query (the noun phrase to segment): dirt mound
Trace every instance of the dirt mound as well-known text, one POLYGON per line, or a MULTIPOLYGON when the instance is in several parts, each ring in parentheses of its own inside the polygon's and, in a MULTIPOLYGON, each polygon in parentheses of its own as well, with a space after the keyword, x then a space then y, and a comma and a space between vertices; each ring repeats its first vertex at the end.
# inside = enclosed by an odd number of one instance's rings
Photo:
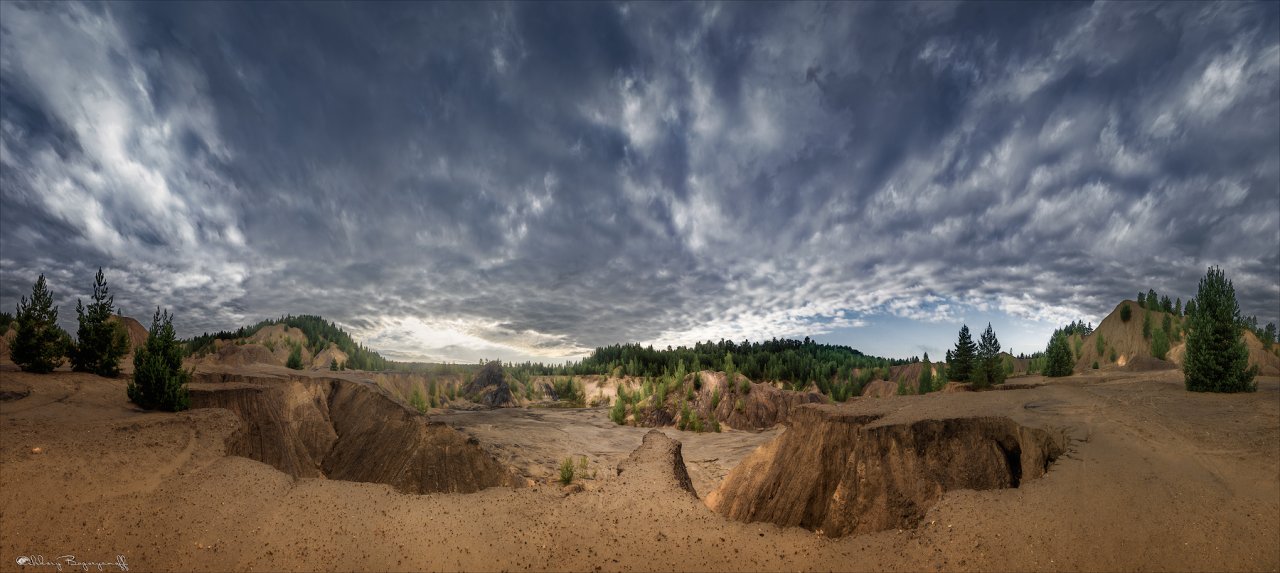
POLYGON ((884 380, 876 380, 867 383, 862 392, 862 396, 867 397, 886 397, 896 395, 898 386, 896 382, 884 380))
POLYGON ((269 365, 282 366, 284 362, 277 359, 270 349, 259 344, 250 344, 224 343, 218 340, 217 349, 212 353, 196 360, 197 364, 215 365, 233 367, 240 367, 254 365, 269 365))
POLYGON ((338 366, 342 366, 349 360, 349 356, 333 343, 329 343, 329 346, 317 354, 310 362, 310 369, 315 370, 330 370, 333 363, 336 362, 338 366))
POLYGON ((506 407, 515 407, 509 384, 507 383, 504 370, 499 362, 495 361, 485 364, 477 374, 462 390, 463 394, 473 402, 493 408, 506 407))
POLYGON ((108 320, 111 322, 122 322, 128 335, 129 343, 129 350, 128 355, 132 355, 136 349, 144 346, 149 335, 148 328, 132 317, 118 315, 114 315, 108 320))
POLYGON ((853 415, 833 406, 809 406, 796 409, 788 431, 744 460, 708 499, 708 506, 730 518, 750 522, 761 521, 816 530, 833 537, 896 528, 914 527, 927 510, 948 490, 1016 488, 1022 481, 1040 477, 1064 449, 1047 431, 1021 426, 1006 418, 987 417, 927 420, 895 425, 874 425, 880 415, 853 415))
POLYGON ((670 491, 679 491, 697 496, 683 459, 681 442, 670 438, 658 430, 650 430, 644 437, 640 446, 625 460, 618 464, 617 473, 659 490, 670 491))
POLYGON ((261 461, 295 477, 327 477, 331 479, 388 484, 406 493, 449 492, 471 492, 494 486, 520 486, 524 481, 459 432, 440 423, 433 423, 391 398, 374 385, 342 379, 329 379, 300 376, 252 376, 201 372, 190 387, 192 408, 226 408, 239 416, 244 426, 226 441, 228 453, 261 461))

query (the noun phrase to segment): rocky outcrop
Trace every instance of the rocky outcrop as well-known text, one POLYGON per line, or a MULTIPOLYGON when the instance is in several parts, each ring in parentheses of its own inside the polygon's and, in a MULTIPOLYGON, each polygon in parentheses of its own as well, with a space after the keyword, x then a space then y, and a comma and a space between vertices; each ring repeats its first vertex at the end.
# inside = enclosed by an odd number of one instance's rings
POLYGON ((1044 430, 1023 427, 1006 418, 991 417, 927 420, 895 425, 877 425, 878 415, 852 414, 831 406, 804 406, 795 410, 788 431, 744 460, 708 498, 708 506, 730 518, 750 522, 761 521, 808 528, 833 537, 896 528, 914 527, 925 513, 947 491, 955 489, 979 490, 1018 487, 1023 481, 1043 475, 1065 446, 1044 430))
POLYGON ((227 453, 261 461, 291 475, 388 484, 406 493, 449 492, 470 492, 494 486, 520 486, 525 481, 461 433, 441 423, 435 423, 398 402, 374 385, 349 380, 305 377, 244 376, 231 374, 199 373, 190 388, 192 408, 225 408, 237 414, 244 425, 227 440, 227 453))
POLYGON ((505 378, 505 373, 499 362, 494 361, 485 364, 477 374, 475 378, 464 386, 462 390, 464 395, 473 402, 493 408, 508 407, 516 406, 511 393, 510 387, 505 378))

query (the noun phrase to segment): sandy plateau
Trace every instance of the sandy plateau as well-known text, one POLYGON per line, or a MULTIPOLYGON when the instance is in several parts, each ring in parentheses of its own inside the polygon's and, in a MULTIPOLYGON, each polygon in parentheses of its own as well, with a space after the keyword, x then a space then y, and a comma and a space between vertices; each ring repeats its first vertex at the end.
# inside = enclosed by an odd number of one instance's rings
POLYGON ((853 399, 843 405, 799 405, 785 428, 705 434, 615 426, 604 409, 508 409, 423 416, 393 400, 360 372, 294 372, 266 365, 198 372, 191 410, 177 414, 141 412, 125 399, 125 381, 67 372, 29 376, 8 365, 0 378, 0 571, 18 570, 17 557, 74 555, 81 561, 112 561, 123 554, 131 571, 338 570, 713 570, 1278 570, 1280 558, 1280 378, 1261 377, 1257 394, 1214 395, 1187 393, 1178 371, 1101 372, 1050 381, 1033 376, 1014 379, 1021 389, 853 399), (567 488, 554 481, 560 459, 587 457, 588 477, 567 488))

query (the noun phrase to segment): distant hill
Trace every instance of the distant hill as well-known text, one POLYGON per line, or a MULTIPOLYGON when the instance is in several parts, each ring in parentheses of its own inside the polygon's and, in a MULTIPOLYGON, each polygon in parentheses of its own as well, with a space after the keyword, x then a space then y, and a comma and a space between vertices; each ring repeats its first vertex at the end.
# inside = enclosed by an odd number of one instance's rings
POLYGON ((301 315, 261 321, 257 324, 232 331, 223 331, 213 334, 205 333, 184 342, 188 356, 199 362, 235 365, 260 363, 284 365, 293 349, 298 348, 302 358, 303 368, 317 370, 328 369, 334 361, 348 369, 367 370, 386 370, 391 364, 379 354, 356 342, 349 334, 332 322, 315 315, 301 315))
MULTIPOLYGON (((1073 334, 1070 338, 1070 345, 1076 359, 1074 369, 1077 373, 1091 370, 1095 360, 1101 369, 1115 369, 1138 371, 1181 368, 1185 354, 1187 318, 1160 310, 1140 308, 1135 300, 1125 300, 1116 306, 1110 314, 1088 335, 1073 334), (1153 355, 1152 344, 1155 330, 1163 328, 1167 317, 1171 330, 1168 350, 1162 360, 1153 355), (1143 324, 1149 318, 1153 337, 1143 335, 1143 324), (1123 321, 1122 312, 1125 306, 1129 307, 1130 319, 1123 321), (1099 337, 1102 341, 1102 353, 1098 352, 1099 337)), ((1258 366, 1260 375, 1280 375, 1280 357, 1273 351, 1264 350, 1261 340, 1252 332, 1244 328, 1244 337, 1250 353, 1249 364, 1258 366)))

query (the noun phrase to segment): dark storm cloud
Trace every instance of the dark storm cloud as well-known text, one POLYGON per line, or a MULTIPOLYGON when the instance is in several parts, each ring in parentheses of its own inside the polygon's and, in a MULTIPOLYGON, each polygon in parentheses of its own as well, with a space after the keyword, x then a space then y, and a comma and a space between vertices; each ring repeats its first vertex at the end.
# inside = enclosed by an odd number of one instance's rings
POLYGON ((1272 4, 629 4, 199 4, 5 5, 0 19, 3 191, 0 303, 10 308, 39 272, 47 272, 67 315, 101 264, 127 312, 142 316, 158 303, 178 309, 182 334, 226 328, 285 313, 316 313, 337 320, 395 356, 443 359, 570 355, 600 343, 805 334, 854 325, 882 313, 926 320, 951 320, 986 309, 1050 323, 1106 314, 1120 298, 1150 287, 1186 299, 1207 264, 1222 264, 1236 283, 1245 313, 1276 321, 1280 297, 1280 10, 1272 4))

